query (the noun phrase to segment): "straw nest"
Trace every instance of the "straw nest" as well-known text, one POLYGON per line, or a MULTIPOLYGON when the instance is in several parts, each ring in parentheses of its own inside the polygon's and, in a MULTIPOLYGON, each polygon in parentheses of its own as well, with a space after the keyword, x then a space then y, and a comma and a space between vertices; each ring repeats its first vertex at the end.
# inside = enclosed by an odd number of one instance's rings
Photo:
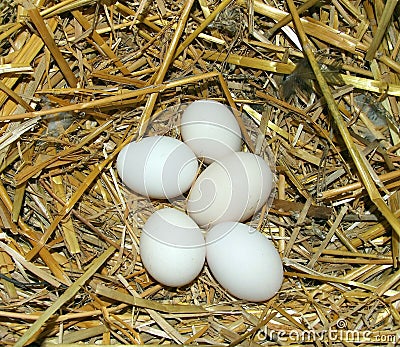
POLYGON ((82 344, 119 345, 165 344, 250 346, 267 345, 395 345, 400 323, 399 257, 400 213, 399 176, 400 135, 398 125, 400 88, 398 54, 400 45, 397 1, 271 1, 141 0, 137 2, 80 0, 21 2, 2 0, 0 26, 0 124, 0 226, 0 338, 2 345, 73 345, 82 344), (142 266, 138 250, 141 228, 152 209, 168 204, 162 201, 150 202, 127 191, 115 171, 115 159, 122 146, 153 131, 180 137, 173 118, 156 119, 159 112, 201 98, 214 98, 237 110, 244 135, 244 150, 255 151, 261 139, 269 146, 276 160, 277 190, 270 212, 260 214, 256 224, 261 231, 274 242, 283 260, 286 275, 280 292, 267 302, 257 303, 238 301, 217 284, 206 267, 192 285, 177 289, 164 287, 153 281, 142 266))

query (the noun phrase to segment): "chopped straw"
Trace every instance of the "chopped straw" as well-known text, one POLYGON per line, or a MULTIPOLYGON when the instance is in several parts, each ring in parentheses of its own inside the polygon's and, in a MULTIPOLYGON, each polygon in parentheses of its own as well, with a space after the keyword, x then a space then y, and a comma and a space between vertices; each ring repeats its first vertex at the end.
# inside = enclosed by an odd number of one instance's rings
MULTIPOLYGON (((398 1, 282 1, 241 0, 139 1, 5 1, 0 8, 0 281, 0 338, 2 346, 205 346, 327 346, 398 345, 400 338, 400 179, 400 77, 400 26, 398 1), (242 132, 242 150, 260 155, 272 165, 276 187, 268 203, 246 222, 272 241, 282 260, 285 278, 278 293, 265 302, 249 302, 235 297, 217 282, 207 262, 198 277, 182 288, 168 288, 151 277, 142 263, 139 244, 144 223, 154 211, 167 206, 185 210, 187 193, 178 201, 150 200, 128 189, 117 173, 116 158, 125 145, 146 136, 165 135, 182 140, 179 124, 184 107, 198 99, 214 99, 230 107, 242 132)), ((245 266, 248 259, 245 251, 232 254, 245 266)), ((199 160, 201 174, 206 165, 199 160)))

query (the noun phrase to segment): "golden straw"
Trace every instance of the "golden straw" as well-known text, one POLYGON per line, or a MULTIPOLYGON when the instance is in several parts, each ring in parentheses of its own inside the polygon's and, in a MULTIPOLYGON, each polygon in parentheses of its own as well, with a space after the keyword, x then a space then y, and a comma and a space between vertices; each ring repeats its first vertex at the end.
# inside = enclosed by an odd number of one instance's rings
POLYGON ((400 223, 385 203, 379 193, 372 178, 370 173, 353 141, 346 124, 343 119, 340 113, 337 105, 329 87, 320 69, 317 61, 310 47, 311 46, 304 31, 295 7, 293 0, 287 0, 287 3, 293 18, 305 54, 312 68, 319 85, 326 101, 327 105, 353 160, 363 183, 372 201, 378 208, 396 232, 396 233, 400 235, 400 223))

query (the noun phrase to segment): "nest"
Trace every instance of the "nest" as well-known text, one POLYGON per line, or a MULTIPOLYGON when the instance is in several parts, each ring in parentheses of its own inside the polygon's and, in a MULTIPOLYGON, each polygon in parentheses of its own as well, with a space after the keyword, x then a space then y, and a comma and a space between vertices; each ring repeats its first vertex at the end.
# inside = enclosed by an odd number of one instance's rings
POLYGON ((6 2, 0 3, 0 120, 1 124, 0 143, 0 338, 3 346, 95 345, 205 345, 210 346, 339 345, 396 345, 400 325, 399 246, 400 225, 399 164, 399 27, 397 1, 248 1, 120 1, 6 2), (261 212, 251 222, 274 243, 283 260, 285 275, 281 290, 267 302, 255 303, 241 301, 227 293, 213 278, 206 265, 197 280, 183 288, 168 288, 154 281, 142 266, 138 246, 142 226, 152 211, 167 204, 163 201, 149 201, 127 190, 116 173, 115 159, 123 146, 152 132, 179 138, 176 117, 158 117, 183 104, 208 97, 230 106, 237 113, 244 137, 244 150, 265 154, 268 147, 276 163, 276 193, 268 212, 261 212))

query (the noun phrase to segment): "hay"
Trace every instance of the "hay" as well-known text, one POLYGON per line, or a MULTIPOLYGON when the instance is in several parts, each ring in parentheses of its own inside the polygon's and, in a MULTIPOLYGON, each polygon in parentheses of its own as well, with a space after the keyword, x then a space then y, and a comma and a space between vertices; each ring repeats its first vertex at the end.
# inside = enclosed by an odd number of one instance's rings
POLYGON ((55 2, 41 1, 6 2, 0 3, 0 174, 0 339, 3 346, 44 345, 192 345, 203 346, 346 345, 395 345, 400 336, 400 280, 399 111, 399 6, 396 1, 275 1, 245 0, 213 2, 207 0, 174 2, 167 0, 124 2, 83 0, 55 2), (212 98, 231 106, 244 134, 244 149, 263 155, 268 160, 275 155, 277 181, 275 199, 250 222, 274 242, 283 260, 286 278, 278 295, 263 303, 243 302, 231 296, 214 280, 206 265, 194 283, 180 289, 167 288, 153 281, 142 266, 138 246, 142 225, 154 209, 170 203, 145 199, 128 191, 115 171, 115 158, 124 145, 147 134, 165 134, 179 138, 180 106, 202 98, 212 98))

